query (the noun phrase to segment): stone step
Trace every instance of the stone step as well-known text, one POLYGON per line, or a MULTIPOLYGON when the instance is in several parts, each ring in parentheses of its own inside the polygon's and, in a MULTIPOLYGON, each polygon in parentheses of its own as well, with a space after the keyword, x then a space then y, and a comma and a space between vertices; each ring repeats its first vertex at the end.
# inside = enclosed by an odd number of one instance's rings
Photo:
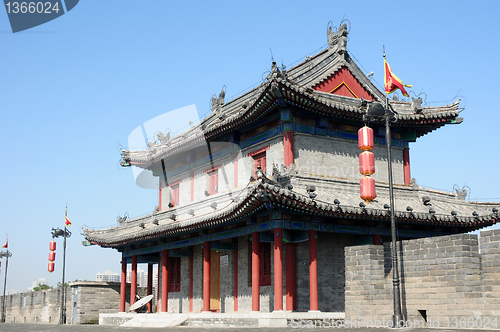
POLYGON ((178 326, 184 323, 188 318, 188 314, 179 314, 159 315, 154 314, 150 315, 139 315, 124 323, 119 326, 128 327, 161 327, 178 326))

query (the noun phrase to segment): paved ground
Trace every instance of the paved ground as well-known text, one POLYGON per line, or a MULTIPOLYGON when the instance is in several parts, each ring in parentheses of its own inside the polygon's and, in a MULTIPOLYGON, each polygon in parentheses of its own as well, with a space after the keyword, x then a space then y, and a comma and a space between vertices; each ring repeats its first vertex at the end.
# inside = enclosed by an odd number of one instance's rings
MULTIPOLYGON (((220 330, 224 332, 272 332, 276 331, 281 332, 288 332, 300 330, 310 331, 310 328, 234 328, 213 328, 191 327, 156 328, 142 328, 120 327, 92 325, 70 325, 62 326, 58 325, 40 324, 5 323, 0 325, 0 331, 4 332, 43 332, 47 331, 56 332, 88 332, 121 331, 125 332, 130 331, 147 332, 151 331, 158 332, 159 330, 169 332, 199 332, 207 330, 211 331, 220 330)), ((348 328, 329 328, 326 330, 331 330, 359 332, 389 332, 400 331, 409 332, 413 331, 418 332, 462 332, 485 331, 487 330, 480 330, 430 329, 419 329, 407 328, 403 329, 373 328, 360 328, 356 329, 348 328)), ((326 328, 317 328, 313 330, 323 330, 326 328)))

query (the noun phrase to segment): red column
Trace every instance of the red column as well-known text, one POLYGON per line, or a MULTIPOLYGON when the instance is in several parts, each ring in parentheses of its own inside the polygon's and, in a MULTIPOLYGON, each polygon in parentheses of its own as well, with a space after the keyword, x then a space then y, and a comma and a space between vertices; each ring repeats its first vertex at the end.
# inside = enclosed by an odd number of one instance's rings
POLYGON ((192 169, 191 172, 191 179, 190 177, 191 185, 191 201, 194 201, 194 169, 192 169))
POLYGON ((133 254, 132 259, 132 264, 131 283, 131 290, 130 301, 130 305, 134 304, 136 299, 137 285, 137 256, 133 254))
POLYGON ((404 183, 405 185, 409 185, 411 180, 410 168, 409 149, 407 148, 406 147, 403 151, 403 157, 404 177, 404 183))
POLYGON ((211 245, 209 241, 205 241, 204 244, 204 255, 203 278, 203 311, 210 311, 210 256, 211 250, 210 245, 211 245))
POLYGON ((122 256, 121 276, 120 298, 120 312, 124 312, 125 310, 126 296, 126 274, 127 262, 127 258, 123 257, 122 256))
POLYGON ((293 146, 293 131, 285 131, 283 135, 284 135, 284 156, 285 166, 288 167, 293 163, 294 163, 293 146))
MULTIPOLYGON (((147 295, 152 295, 152 291, 153 273, 153 266, 152 264, 148 264, 147 287, 147 295)), ((152 311, 152 301, 148 302, 148 312, 151 313, 152 311)))
POLYGON ((374 244, 377 245, 382 245, 381 239, 381 235, 377 234, 376 233, 373 237, 374 241, 374 244))
POLYGON ((275 300, 274 310, 277 311, 283 310, 283 278, 282 255, 283 246, 282 235, 282 228, 275 228, 274 231, 274 302, 275 300))
POLYGON ((159 204, 158 208, 159 206, 159 211, 161 211, 161 207, 162 207, 161 203, 162 199, 162 193, 161 182, 161 178, 159 181, 159 204))
POLYGON ((234 311, 237 312, 238 310, 238 250, 235 250, 234 253, 234 311))
POLYGON ((287 243, 286 246, 286 310, 292 311, 295 310, 296 286, 296 247, 295 243, 287 243))
POLYGON ((193 273, 194 259, 192 255, 190 258, 190 284, 189 303, 189 312, 193 312, 193 273))
POLYGON ((234 157, 234 187, 237 188, 238 186, 238 152, 235 152, 234 157))
POLYGON ((260 311, 260 236, 258 232, 252 232, 252 272, 251 276, 252 294, 252 311, 260 311))
POLYGON ((160 282, 161 270, 161 264, 157 264, 157 271, 158 275, 157 282, 157 312, 159 312, 160 304, 160 292, 161 286, 160 282))
POLYGON ((165 250, 162 250, 162 285, 161 287, 162 291, 161 302, 161 312, 167 312, 168 306, 168 254, 168 250, 163 249, 165 250))
POLYGON ((317 232, 314 230, 309 230, 309 257, 310 263, 309 267, 310 277, 310 311, 318 311, 318 292, 317 269, 317 243, 316 236, 317 232))

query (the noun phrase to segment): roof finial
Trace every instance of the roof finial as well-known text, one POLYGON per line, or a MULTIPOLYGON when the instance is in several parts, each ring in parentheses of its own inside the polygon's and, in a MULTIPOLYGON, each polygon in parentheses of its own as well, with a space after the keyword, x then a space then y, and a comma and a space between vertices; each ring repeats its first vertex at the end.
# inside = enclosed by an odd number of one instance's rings
POLYGON ((271 47, 270 46, 271 59, 274 64, 275 62, 272 51, 271 47))
POLYGON ((330 48, 336 48, 337 53, 342 54, 347 52, 346 48, 347 44, 347 36, 349 33, 350 27, 350 23, 347 19, 343 19, 338 29, 333 25, 332 21, 329 22, 327 28, 327 33, 328 43, 330 48), (348 29, 347 23, 349 23, 349 27, 348 29))

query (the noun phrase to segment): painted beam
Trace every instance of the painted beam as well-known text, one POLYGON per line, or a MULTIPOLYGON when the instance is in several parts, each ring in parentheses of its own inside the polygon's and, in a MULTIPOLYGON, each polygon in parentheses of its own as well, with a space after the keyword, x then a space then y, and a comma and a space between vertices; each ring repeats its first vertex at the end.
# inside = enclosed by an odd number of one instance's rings
POLYGON ((217 241, 219 242, 212 242, 211 245, 211 250, 216 250, 233 251, 238 249, 237 244, 236 242, 223 242, 217 241))
MULTIPOLYGON (((390 228, 386 228, 363 226, 345 225, 331 224, 327 223, 289 220, 272 220, 256 224, 224 231, 202 235, 193 238, 169 242, 143 248, 130 250, 122 252, 122 257, 130 257, 134 255, 144 255, 157 253, 165 249, 169 250, 183 248, 202 244, 207 241, 212 242, 233 238, 250 234, 253 232, 264 232, 272 230, 275 228, 282 228, 287 230, 302 231, 316 230, 320 232, 353 234, 374 235, 376 234, 390 236, 390 228)), ((441 236, 451 234, 446 232, 411 230, 398 229, 398 236, 415 238, 441 236)), ((302 235, 295 233, 291 242, 303 242, 302 235)))

